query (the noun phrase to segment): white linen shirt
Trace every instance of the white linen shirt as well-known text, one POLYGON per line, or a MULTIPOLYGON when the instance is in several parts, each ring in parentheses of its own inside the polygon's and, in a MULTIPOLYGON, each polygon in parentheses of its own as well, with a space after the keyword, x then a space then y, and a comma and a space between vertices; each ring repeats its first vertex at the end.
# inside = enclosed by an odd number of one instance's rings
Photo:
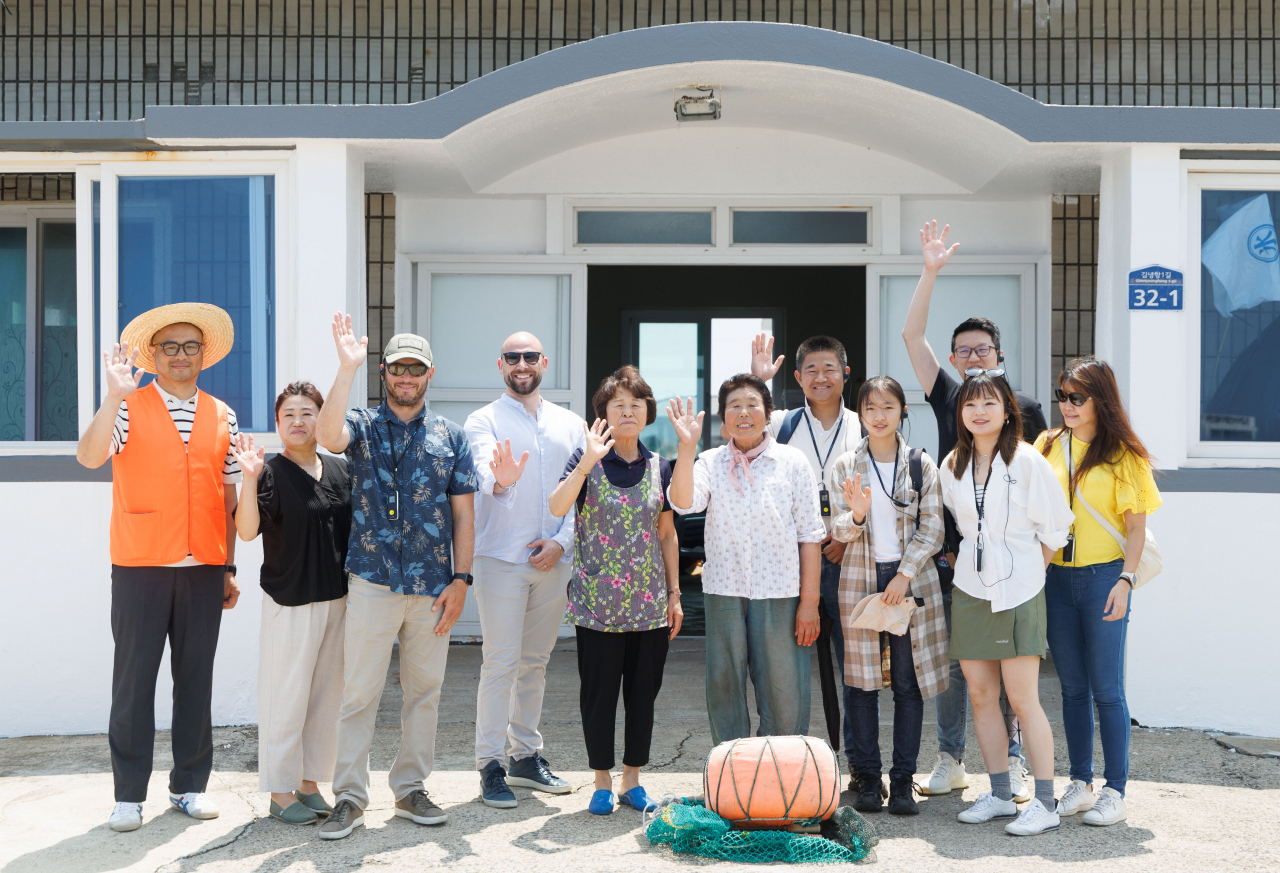
POLYGON ((498 400, 470 414, 465 425, 480 486, 476 499, 475 555, 491 557, 513 564, 527 563, 532 551, 527 544, 539 539, 554 539, 565 550, 559 564, 573 560, 575 510, 559 519, 550 513, 548 502, 572 454, 583 445, 583 419, 566 408, 542 399, 535 419, 520 402, 505 392, 498 400), (520 479, 504 493, 494 496, 495 479, 489 466, 496 443, 508 439, 516 461, 526 451, 530 454, 520 479))
MULTIPOLYGON (((847 452, 855 450, 862 440, 861 422, 856 412, 846 407, 842 407, 842 413, 830 429, 824 429, 822 423, 811 411, 806 398, 805 408, 787 445, 800 450, 808 460, 816 481, 820 483, 824 480, 829 493, 840 490, 840 484, 833 481, 832 470, 837 459, 847 452), (822 455, 820 459, 814 448, 815 441, 822 455), (812 439, 807 424, 812 426, 812 439), (823 458, 827 461, 824 468, 822 462, 823 458)), ((775 440, 786 417, 792 410, 775 410, 771 415, 767 431, 775 440)), ((832 518, 823 518, 824 524, 829 535, 832 518)))
POLYGON ((971 463, 958 481, 950 470, 950 455, 940 468, 943 503, 954 517, 963 538, 956 561, 954 585, 974 598, 990 601, 992 612, 1006 611, 1034 598, 1045 585, 1046 573, 1041 543, 1056 551, 1065 545, 1074 516, 1050 463, 1032 445, 1020 442, 1012 462, 1007 468, 998 452, 992 460, 992 470, 984 502, 984 536, 983 567, 980 574, 975 567, 975 544, 978 531, 978 518, 971 463))
POLYGON ((800 591, 799 543, 820 543, 826 537, 817 494, 817 481, 806 458, 798 449, 772 441, 751 463, 752 483, 740 469, 735 477, 742 488, 741 494, 730 469, 731 452, 726 445, 700 454, 693 467, 694 491, 691 505, 681 509, 667 491, 671 508, 682 515, 707 510, 704 540, 706 556, 701 577, 703 593, 750 598, 756 600, 797 597, 800 591))

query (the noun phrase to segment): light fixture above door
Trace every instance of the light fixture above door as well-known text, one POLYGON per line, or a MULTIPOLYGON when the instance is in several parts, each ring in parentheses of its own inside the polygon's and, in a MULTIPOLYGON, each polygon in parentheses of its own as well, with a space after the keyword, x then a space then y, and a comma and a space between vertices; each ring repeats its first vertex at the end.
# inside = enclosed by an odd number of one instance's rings
POLYGON ((675 96, 674 111, 678 122, 706 120, 718 120, 721 116, 721 85, 692 85, 686 87, 673 89, 675 96))

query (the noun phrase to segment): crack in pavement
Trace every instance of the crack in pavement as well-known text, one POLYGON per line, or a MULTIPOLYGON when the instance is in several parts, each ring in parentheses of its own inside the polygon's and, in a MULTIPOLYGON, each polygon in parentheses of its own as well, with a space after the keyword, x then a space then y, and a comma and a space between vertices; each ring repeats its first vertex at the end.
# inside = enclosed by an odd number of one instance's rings
POLYGON ((158 867, 154 873, 174 873, 181 869, 182 862, 197 857, 231 846, 245 836, 255 824, 262 819, 256 812, 253 803, 247 798, 235 787, 229 784, 215 771, 212 775, 231 793, 238 797, 251 812, 252 818, 238 829, 230 838, 214 845, 210 845, 179 857, 158 867))
POLYGON ((669 760, 659 764, 650 765, 648 769, 653 770, 658 770, 672 765, 683 756, 685 744, 693 737, 695 732, 693 730, 689 730, 681 741, 677 745, 675 755, 669 760))

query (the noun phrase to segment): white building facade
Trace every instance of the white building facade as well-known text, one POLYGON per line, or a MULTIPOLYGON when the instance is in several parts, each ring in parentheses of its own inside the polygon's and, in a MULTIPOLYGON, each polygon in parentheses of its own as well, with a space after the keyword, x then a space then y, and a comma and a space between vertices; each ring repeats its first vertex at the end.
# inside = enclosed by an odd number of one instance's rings
MULTIPOLYGON (((328 322, 346 310, 375 341, 399 330, 427 335, 437 358, 430 406, 457 422, 502 390, 493 362, 502 338, 520 328, 538 333, 551 360, 544 396, 585 416, 597 381, 622 363, 638 363, 660 396, 694 395, 703 406, 722 377, 747 367, 744 337, 762 328, 777 334, 788 357, 807 334, 834 333, 849 347, 854 377, 893 374, 909 391, 916 445, 934 445, 933 423, 898 334, 920 268, 919 229, 930 218, 949 224, 960 249, 940 278, 929 328, 934 349, 947 348, 952 326, 972 314, 1000 323, 1011 381, 1050 410, 1060 362, 1090 348, 1115 366, 1137 430, 1157 458, 1164 506, 1150 521, 1164 551, 1165 573, 1134 595, 1126 679, 1132 714, 1145 726, 1186 726, 1280 736, 1280 675, 1257 662, 1280 614, 1280 590, 1269 556, 1280 535, 1280 285, 1265 284, 1274 255, 1274 220, 1246 230, 1262 257, 1248 294, 1202 267, 1202 247, 1237 215, 1280 207, 1280 109, 1048 105, 957 67, 869 39, 803 26, 740 22, 653 27, 592 39, 496 70, 426 101, 399 105, 149 106, 138 121, 0 121, 0 175, 74 187, 75 196, 0 202, 0 281, 20 374, 7 377, 0 447, 0 513, 11 563, 1 621, 0 735, 105 731, 110 691, 109 468, 88 472, 74 461, 75 439, 101 398, 101 355, 133 314, 172 299, 207 299, 233 312, 238 351, 201 380, 238 411, 242 430, 275 444, 271 408, 279 388, 300 377, 327 389, 337 369, 328 322), (395 194, 395 251, 370 251, 365 193, 395 194), (1177 295, 1133 296, 1129 273, 1154 266, 1183 274, 1177 295), (677 121, 681 97, 710 113, 718 101, 718 118, 677 121), (395 292, 371 308, 372 284, 395 292)), ((255 721, 260 545, 238 544, 242 599, 224 619, 215 676, 215 724, 255 721)), ((455 633, 479 633, 472 605, 455 633)), ((774 388, 794 403, 796 384, 780 377, 774 388)), ((159 690, 158 723, 168 724, 167 690, 159 690)))

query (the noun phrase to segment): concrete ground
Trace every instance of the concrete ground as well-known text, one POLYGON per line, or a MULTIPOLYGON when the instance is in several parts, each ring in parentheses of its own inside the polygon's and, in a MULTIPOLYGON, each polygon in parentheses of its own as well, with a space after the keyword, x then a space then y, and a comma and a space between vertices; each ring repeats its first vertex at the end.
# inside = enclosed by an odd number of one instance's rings
MULTIPOLYGON (((591 782, 578 717, 576 655, 570 642, 560 644, 552 658, 542 725, 548 760, 577 789, 572 795, 552 796, 517 789, 519 808, 495 811, 480 804, 472 748, 480 649, 471 645, 452 647, 442 702, 436 764, 427 789, 451 816, 446 826, 426 828, 392 816, 393 798, 384 781, 399 739, 399 683, 394 661, 382 703, 373 753, 372 805, 364 827, 342 842, 321 843, 314 828, 293 828, 266 817, 268 797, 257 790, 255 728, 216 729, 215 771, 209 789, 223 810, 217 820, 198 822, 167 807, 165 771, 171 763, 167 734, 157 737, 156 765, 141 831, 112 833, 105 823, 112 804, 112 779, 106 739, 101 736, 0 739, 0 873, 105 873, 111 871, 234 873, 349 870, 365 865, 393 872, 444 865, 460 871, 634 871, 693 865, 735 865, 682 856, 648 845, 639 814, 627 808, 605 818, 587 813, 591 782)), ((1032 838, 1009 838, 999 825, 958 825, 954 815, 988 785, 979 774, 963 794, 921 800, 918 818, 871 817, 883 840, 867 864, 914 871, 990 869, 993 859, 1014 858, 1016 871, 1061 870, 1068 866, 1153 871, 1280 870, 1280 759, 1239 754, 1200 731, 1134 729, 1128 822, 1100 830, 1069 818, 1058 832, 1032 838)), ((704 664, 701 641, 681 639, 673 645, 658 711, 650 766, 643 780, 650 793, 699 793, 701 764, 710 747, 703 688, 704 664)), ((1066 760, 1056 679, 1046 664, 1041 691, 1058 740, 1058 793, 1065 787, 1066 760)), ((929 771, 936 751, 932 706, 927 704, 920 769, 929 771)), ((892 712, 887 693, 882 694, 882 750, 889 757, 892 712)), ((825 731, 815 673, 812 734, 825 731)), ((982 772, 981 760, 970 732, 969 770, 982 772)))

